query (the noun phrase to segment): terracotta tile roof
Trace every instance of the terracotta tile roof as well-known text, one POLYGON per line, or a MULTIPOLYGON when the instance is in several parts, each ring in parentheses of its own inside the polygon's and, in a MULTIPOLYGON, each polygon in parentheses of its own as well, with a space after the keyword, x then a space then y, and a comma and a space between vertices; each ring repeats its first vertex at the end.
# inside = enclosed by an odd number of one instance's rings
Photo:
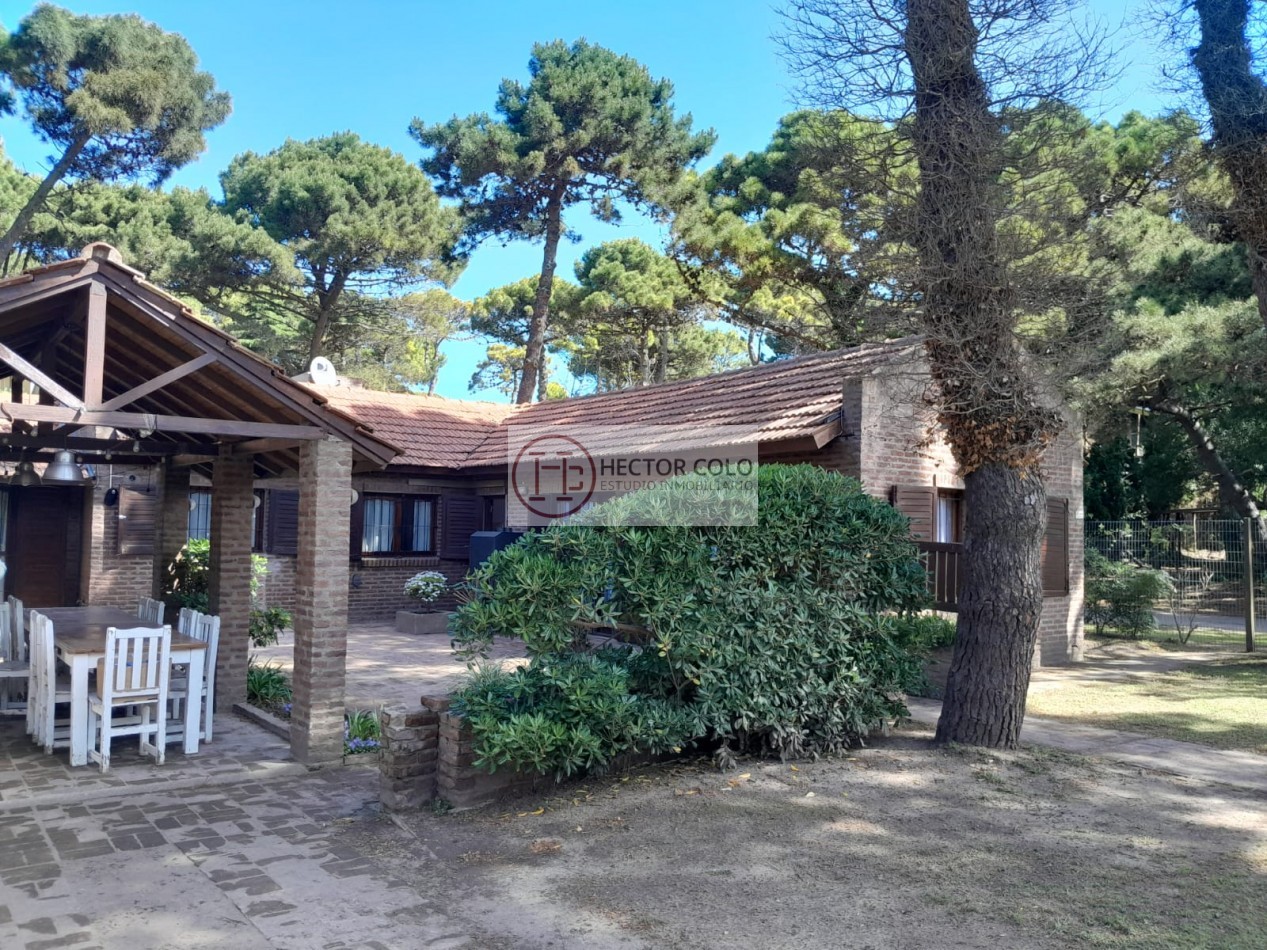
POLYGON ((574 424, 696 426, 739 425, 756 426, 762 442, 781 441, 811 435, 833 420, 840 407, 844 381, 912 357, 919 343, 915 337, 886 343, 866 345, 779 361, 719 374, 635 389, 518 406, 342 387, 311 387, 381 437, 406 449, 392 464, 463 468, 502 464, 506 449, 502 423, 542 425, 574 424))
POLYGON ((328 400, 329 405, 346 413, 374 431, 375 435, 401 447, 403 451, 390 464, 459 468, 477 447, 496 431, 500 422, 515 410, 513 405, 448 399, 442 397, 407 393, 393 393, 350 387, 308 386, 328 400))

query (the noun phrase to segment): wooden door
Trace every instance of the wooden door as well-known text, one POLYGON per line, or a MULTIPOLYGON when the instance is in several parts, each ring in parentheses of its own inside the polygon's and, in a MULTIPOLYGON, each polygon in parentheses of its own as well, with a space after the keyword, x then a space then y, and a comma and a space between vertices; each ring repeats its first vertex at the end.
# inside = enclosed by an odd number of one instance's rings
POLYGON ((28 487, 11 489, 7 547, 7 567, 6 590, 31 607, 73 606, 79 603, 85 487, 28 487))

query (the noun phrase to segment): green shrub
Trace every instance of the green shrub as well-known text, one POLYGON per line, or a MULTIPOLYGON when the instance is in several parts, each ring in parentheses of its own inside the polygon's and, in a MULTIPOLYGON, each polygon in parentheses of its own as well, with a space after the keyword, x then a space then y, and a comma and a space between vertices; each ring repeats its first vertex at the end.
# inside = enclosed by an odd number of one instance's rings
POLYGON ((910 652, 918 656, 925 656, 935 650, 952 646, 956 635, 956 622, 938 615, 930 613, 912 613, 901 616, 896 623, 896 641, 910 652))
POLYGON ((1133 639, 1156 629, 1154 609, 1158 601, 1167 597, 1174 587, 1165 572, 1124 561, 1113 561, 1096 551, 1088 548, 1085 558, 1085 600, 1084 615, 1087 622, 1093 624, 1097 636, 1110 626, 1133 639))
POLYGON ((279 634, 284 629, 292 624, 292 615, 283 608, 275 607, 262 609, 254 608, 250 611, 249 632, 252 645, 258 647, 268 646, 277 643, 279 634))
POLYGON ((292 690, 289 678, 279 664, 272 662, 260 664, 253 657, 248 660, 247 675, 247 701, 251 704, 267 710, 289 715, 292 698, 292 690))
POLYGON ((493 555, 470 579, 470 600, 458 610, 453 624, 465 656, 485 655, 495 635, 522 637, 532 661, 514 673, 478 673, 458 695, 458 709, 470 717, 481 761, 492 767, 507 765, 566 773, 605 765, 622 753, 665 751, 699 738, 719 742, 723 758, 738 750, 796 756, 840 750, 905 712, 901 693, 919 677, 917 660, 899 644, 896 612, 923 606, 926 581, 903 515, 863 493, 857 482, 816 467, 768 465, 759 470, 759 523, 744 527, 622 527, 621 514, 650 503, 667 510, 693 499, 699 487, 691 475, 596 507, 585 525, 561 524, 528 536, 493 555), (587 629, 614 627, 634 646, 587 653, 587 629))
MULTIPOLYGON (((189 608, 205 613, 210 611, 209 591, 210 541, 194 539, 187 542, 168 570, 168 588, 167 603, 177 608, 189 608)), ((290 613, 281 608, 264 608, 252 607, 250 614, 249 633, 253 646, 268 646, 277 642, 279 632, 293 622, 290 613)), ((260 582, 267 571, 267 559, 261 555, 252 554, 251 593, 253 603, 258 595, 260 582)))

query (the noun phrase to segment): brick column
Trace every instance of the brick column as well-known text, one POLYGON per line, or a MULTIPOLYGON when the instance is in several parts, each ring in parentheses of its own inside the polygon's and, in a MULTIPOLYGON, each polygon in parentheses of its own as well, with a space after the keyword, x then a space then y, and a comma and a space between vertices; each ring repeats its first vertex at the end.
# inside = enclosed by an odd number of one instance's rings
POLYGON ((217 663, 216 708, 225 710, 246 699, 246 670, 249 647, 251 556, 254 522, 253 461, 250 457, 231 457, 226 446, 225 454, 213 462, 210 541, 209 590, 211 611, 221 618, 217 663))
POLYGON ((175 467, 165 462, 159 469, 156 480, 160 490, 160 499, 156 522, 152 590, 152 597, 162 600, 169 587, 169 569, 185 544, 188 537, 190 472, 188 467, 175 467))
POLYGON ((347 620, 352 446, 335 439, 306 442, 300 452, 299 480, 298 547, 295 582, 293 698, 290 747, 295 758, 311 767, 338 761, 342 758, 347 620))
POLYGON ((410 707, 397 705, 384 708, 380 714, 381 748, 379 763, 380 773, 380 801, 388 810, 404 810, 416 808, 433 800, 435 792, 439 721, 439 713, 425 706, 410 707))

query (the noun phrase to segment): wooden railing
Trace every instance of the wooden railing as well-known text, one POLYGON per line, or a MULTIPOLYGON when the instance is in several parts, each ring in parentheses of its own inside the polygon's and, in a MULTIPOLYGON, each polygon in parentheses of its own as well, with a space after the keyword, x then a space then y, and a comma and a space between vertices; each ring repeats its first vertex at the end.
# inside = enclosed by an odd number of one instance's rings
POLYGON ((943 543, 919 541, 918 548, 928 574, 928 587, 934 601, 934 609, 946 611, 957 611, 962 575, 963 545, 958 543, 943 543))

